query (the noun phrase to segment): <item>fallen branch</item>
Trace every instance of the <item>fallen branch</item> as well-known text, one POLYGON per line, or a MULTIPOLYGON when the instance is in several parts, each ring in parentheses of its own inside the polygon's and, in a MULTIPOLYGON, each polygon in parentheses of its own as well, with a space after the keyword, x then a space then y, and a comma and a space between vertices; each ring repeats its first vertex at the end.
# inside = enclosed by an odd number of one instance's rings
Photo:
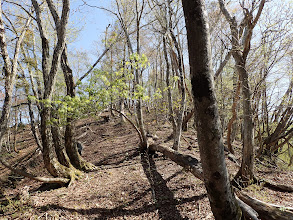
POLYGON ((293 218, 293 208, 289 207, 284 207, 276 205, 263 202, 257 199, 251 197, 243 193, 238 190, 235 191, 236 195, 244 202, 254 209, 260 215, 261 219, 272 220, 292 220, 293 218))
POLYGON ((62 185, 69 184, 67 183, 71 180, 64 178, 51 178, 41 177, 37 177, 31 174, 25 172, 21 170, 13 168, 13 167, 6 162, 1 159, 0 158, 0 163, 4 165, 5 167, 9 169, 15 173, 19 174, 20 175, 31 179, 34 180, 41 182, 48 183, 57 183, 62 185))
POLYGON ((163 155, 167 157, 173 161, 177 164, 181 166, 192 173, 193 175, 203 181, 203 175, 201 166, 199 162, 195 157, 188 155, 183 154, 168 147, 167 145, 163 144, 158 145, 154 144, 150 144, 148 148, 152 151, 158 151, 162 153, 163 155))

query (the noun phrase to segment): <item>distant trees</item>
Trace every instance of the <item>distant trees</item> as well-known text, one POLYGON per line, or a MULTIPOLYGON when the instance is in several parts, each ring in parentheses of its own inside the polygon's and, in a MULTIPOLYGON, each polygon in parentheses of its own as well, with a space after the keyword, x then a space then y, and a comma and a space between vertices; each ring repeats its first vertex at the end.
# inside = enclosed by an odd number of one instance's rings
POLYGON ((149 147, 148 138, 152 136, 152 131, 145 122, 144 117, 150 112, 154 111, 156 124, 169 123, 172 127, 173 149, 179 154, 181 146, 182 128, 194 113, 204 173, 205 182, 215 216, 221 216, 227 209, 231 219, 239 217, 239 209, 232 193, 224 161, 224 144, 233 153, 238 151, 232 146, 235 139, 243 143, 241 168, 235 178, 240 177, 239 185, 246 187, 254 181, 254 164, 255 150, 258 157, 281 158, 288 164, 293 164, 293 138, 292 47, 292 7, 286 2, 258 0, 240 1, 209 0, 205 10, 203 0, 148 0, 114 0, 110 9, 93 6, 107 11, 114 17, 114 21, 107 29, 106 37, 102 36, 100 42, 103 46, 103 51, 91 67, 88 63, 86 55, 80 53, 78 60, 72 58, 72 53, 67 46, 70 36, 68 29, 70 6, 70 0, 55 1, 49 0, 44 1, 32 0, 26 4, 15 1, 0 1, 0 40, 2 76, 0 80, 3 87, 1 95, 2 107, 0 122, 0 141, 6 137, 7 129, 16 120, 17 108, 14 108, 15 115, 10 114, 13 103, 17 106, 17 97, 21 97, 23 101, 22 106, 27 109, 33 135, 43 154, 45 166, 53 177, 63 177, 57 181, 66 183, 81 174, 80 170, 86 171, 96 169, 93 165, 87 162, 78 154, 74 136, 74 121, 82 117, 93 116, 97 117, 102 111, 110 106, 111 111, 121 113, 121 120, 134 116, 140 137, 140 146, 144 151, 149 147), (80 63, 86 63, 88 70, 77 73, 80 63), (8 4, 18 9, 9 14, 5 13, 8 4), (227 202, 225 207, 217 198, 218 193, 227 202), (283 8, 279 13, 271 13, 277 8, 283 8), (204 14, 206 10, 209 16, 209 22, 204 14), (40 117, 40 130, 36 124, 40 117), (208 22, 210 27, 210 33, 207 29, 208 22), (189 93, 193 88, 193 97, 189 93), (227 142, 223 141, 222 137, 227 138, 227 142), (209 36, 212 42, 210 46, 209 36))
POLYGON ((10 114, 12 99, 13 91, 15 83, 15 80, 17 72, 20 51, 21 49, 21 45, 27 30, 31 23, 32 18, 26 15, 24 19, 20 20, 18 26, 14 26, 12 22, 10 21, 11 28, 12 32, 15 36, 14 37, 16 40, 14 48, 14 52, 11 54, 8 47, 7 40, 7 36, 6 34, 7 30, 4 24, 3 18, 2 1, 0 1, 0 45, 3 62, 2 71, 4 81, 4 90, 5 88, 4 97, 4 101, 2 107, 0 122, 0 143, 2 143, 2 139, 4 135, 7 131, 7 127, 10 114))

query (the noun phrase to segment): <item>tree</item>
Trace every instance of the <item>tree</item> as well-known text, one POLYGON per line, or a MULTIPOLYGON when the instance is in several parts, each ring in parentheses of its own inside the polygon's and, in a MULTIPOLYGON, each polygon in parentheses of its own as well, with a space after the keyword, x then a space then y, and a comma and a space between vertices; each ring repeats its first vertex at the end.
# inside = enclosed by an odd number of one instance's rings
POLYGON ((210 202, 211 208, 216 219, 241 219, 241 211, 232 192, 224 157, 224 147, 222 141, 217 105, 213 85, 211 54, 211 49, 208 24, 204 0, 182 0, 184 13, 186 23, 189 57, 190 71, 195 110, 195 116, 199 146, 205 184, 210 202))
MULTIPOLYGON (((244 1, 242 6, 244 15, 244 18, 240 25, 237 24, 236 18, 231 16, 223 0, 219 0, 220 8, 223 14, 228 22, 230 26, 231 33, 232 55, 235 61, 235 65, 237 72, 238 72, 242 87, 243 101, 243 151, 241 167, 238 173, 235 178, 236 180, 239 176, 241 180, 240 182, 244 185, 248 185, 252 183, 254 178, 254 126, 252 116, 251 97, 251 93, 249 83, 249 75, 246 67, 246 63, 249 52, 250 52, 252 35, 254 27, 255 27, 258 21, 265 3, 265 0, 262 0, 259 5, 257 14, 253 19, 253 11, 255 10, 254 6, 250 11, 244 6, 244 1)), ((253 1, 253 5, 256 3, 253 1)))
POLYGON ((59 144, 56 138, 56 129, 54 132, 54 127, 50 125, 52 109, 51 100, 52 102, 53 90, 58 68, 60 63, 62 54, 65 48, 65 42, 66 28, 68 21, 70 5, 70 0, 62 0, 62 13, 59 20, 56 10, 56 6, 52 0, 47 0, 46 2, 48 6, 55 23, 57 38, 57 42, 54 48, 51 63, 50 65, 50 46, 46 31, 44 27, 41 12, 41 7, 37 1, 38 0, 32 0, 32 3, 35 10, 36 20, 42 43, 42 69, 44 84, 44 92, 41 101, 41 134, 43 149, 43 155, 44 163, 46 168, 52 176, 56 177, 60 176, 74 180, 76 176, 80 174, 71 164, 70 161, 63 148, 58 150, 59 144), (54 133, 55 148, 57 147, 58 154, 63 154, 64 160, 58 161, 54 155, 53 140, 52 133, 54 133))
POLYGON ((3 13, 2 8, 2 1, 0 1, 0 47, 4 65, 3 70, 5 81, 5 97, 3 105, 2 110, 0 121, 0 143, 7 129, 7 125, 10 113, 11 107, 12 98, 12 94, 15 82, 16 73, 17 73, 18 60, 22 41, 23 41, 26 32, 32 20, 32 18, 28 16, 25 21, 19 32, 17 32, 16 27, 11 28, 15 31, 16 39, 15 47, 14 51, 13 58, 10 58, 8 51, 5 33, 6 33, 2 16, 3 13))

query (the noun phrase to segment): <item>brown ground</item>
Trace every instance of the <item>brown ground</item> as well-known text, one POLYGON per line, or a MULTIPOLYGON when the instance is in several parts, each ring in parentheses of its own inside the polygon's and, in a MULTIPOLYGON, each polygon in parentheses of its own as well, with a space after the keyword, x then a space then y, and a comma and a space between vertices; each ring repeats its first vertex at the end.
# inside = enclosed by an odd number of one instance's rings
MULTIPOLYGON (((0 219, 163 219, 167 220, 176 219, 213 219, 205 189, 203 183, 171 161, 164 158, 159 153, 159 157, 148 160, 138 152, 138 137, 134 130, 128 123, 122 126, 115 120, 106 123, 92 119, 78 121, 76 135, 85 146, 83 153, 84 158, 99 167, 98 171, 84 174, 82 178, 69 187, 53 189, 26 178, 15 180, 16 175, 0 165, 0 219)), ((31 133, 28 128, 18 133, 18 142, 17 146, 20 151, 18 154, 14 153, 6 156, 8 162, 12 164, 19 163, 17 167, 38 175, 49 176, 43 167, 41 155, 37 153, 30 157, 36 147, 31 133)), ((250 195, 266 202, 293 207, 293 197, 292 193, 277 192, 260 186, 253 185, 244 190, 250 195)), ((256 164, 257 176, 272 180, 284 184, 292 185, 293 171, 285 171, 275 168, 269 168, 256 164)), ((160 126, 156 125, 155 120, 151 120, 146 124, 150 132, 164 139, 172 132, 170 126, 167 122, 160 126)), ((187 149, 188 145, 186 141, 182 140, 182 151, 195 156, 199 159, 199 155, 194 132, 191 128, 188 132, 184 132, 184 138, 195 146, 191 151, 187 149)), ((229 172, 235 174, 238 168, 231 161, 227 160, 229 172)))

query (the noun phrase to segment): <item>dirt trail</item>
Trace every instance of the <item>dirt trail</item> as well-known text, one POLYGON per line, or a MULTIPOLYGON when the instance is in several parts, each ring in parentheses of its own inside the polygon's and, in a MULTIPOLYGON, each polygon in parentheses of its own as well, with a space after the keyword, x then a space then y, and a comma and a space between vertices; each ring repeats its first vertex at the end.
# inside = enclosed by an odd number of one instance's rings
MULTIPOLYGON (((90 119, 77 122, 76 136, 84 145, 83 157, 99 167, 98 171, 84 174, 82 178, 68 188, 48 189, 39 183, 26 178, 14 182, 7 178, 9 171, 0 166, 0 176, 2 193, 4 194, 0 200, 0 219, 27 219, 31 218, 48 219, 163 219, 167 220, 176 219, 213 219, 205 189, 202 182, 183 170, 173 162, 164 158, 160 155, 156 158, 148 158, 138 152, 138 136, 129 124, 121 125, 113 120, 107 123, 90 119)), ((264 201, 293 207, 292 203, 293 199, 292 194, 276 192, 253 186, 246 190, 250 194, 264 201)), ((18 147, 21 151, 18 155, 14 154, 10 162, 18 161, 33 152, 35 148, 32 136, 28 130, 19 133, 18 147)), ((48 175, 44 170, 40 154, 34 154, 33 158, 21 160, 19 167, 25 167, 28 172, 37 174, 48 175)), ((283 183, 291 181, 293 177, 293 172, 274 170, 267 170, 267 173, 259 173, 269 179, 279 180, 283 183)), ((170 135, 171 129, 167 123, 157 127, 155 122, 150 120, 147 124, 148 130, 163 139, 170 135)), ((182 151, 199 157, 197 146, 189 151, 187 142, 182 140, 182 151)), ((185 139, 196 146, 196 141, 193 130, 188 132, 184 132, 185 139)), ((231 173, 236 173, 237 167, 227 160, 228 167, 231 173)))

